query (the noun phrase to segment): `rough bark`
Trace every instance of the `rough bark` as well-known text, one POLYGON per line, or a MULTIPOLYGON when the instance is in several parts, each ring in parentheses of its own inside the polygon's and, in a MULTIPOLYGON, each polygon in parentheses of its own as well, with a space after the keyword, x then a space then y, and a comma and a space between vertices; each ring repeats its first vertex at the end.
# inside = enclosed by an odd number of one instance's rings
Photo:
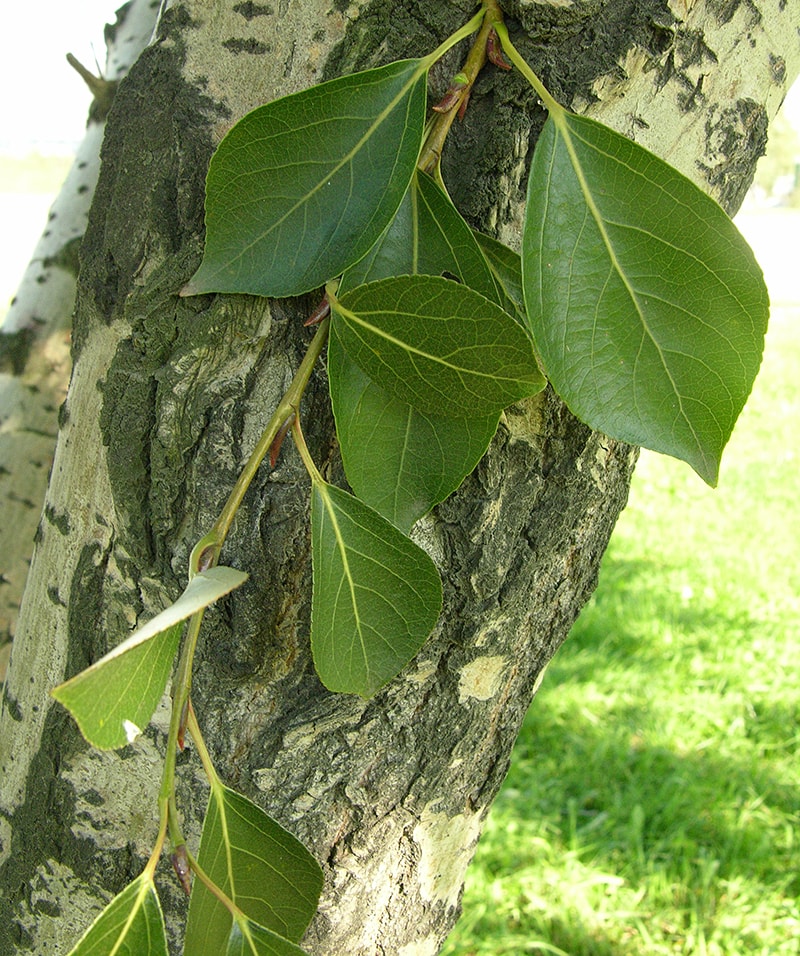
MULTIPOLYGON (((74 342, 75 367, 7 684, 0 737, 2 795, 0 951, 65 952, 102 903, 139 871, 154 834, 159 755, 164 742, 164 709, 141 739, 118 754, 88 750, 64 712, 49 703, 47 689, 81 669, 181 591, 190 546, 210 525, 308 341, 301 325, 312 300, 267 302, 243 296, 177 297, 201 255, 203 176, 213 146, 244 110, 328 76, 427 51, 472 13, 472 2, 279 0, 276 5, 190 0, 171 5, 161 20, 159 41, 147 49, 118 91, 106 134, 102 172, 82 253, 74 342)), ((422 523, 417 535, 444 573, 445 607, 436 633, 404 673, 371 701, 329 694, 314 676, 307 643, 309 610, 308 483, 295 452, 287 447, 276 470, 263 469, 247 497, 223 556, 225 562, 250 571, 250 581, 209 615, 199 651, 193 698, 223 778, 252 797, 308 844, 326 871, 322 905, 304 943, 314 955, 434 954, 456 918, 463 876, 537 682, 596 582, 598 563, 626 495, 636 451, 580 425, 550 392, 507 412, 489 453, 459 492, 422 523)), ((797 5, 639 2, 507 3, 510 24, 521 49, 558 97, 655 146, 733 209, 751 179, 769 121, 797 67, 797 5)), ((512 242, 517 235, 526 169, 544 114, 518 78, 487 69, 446 154, 445 171, 453 196, 472 222, 512 242)), ((322 367, 302 407, 307 439, 324 472, 341 477, 322 367)), ((206 794, 193 756, 180 759, 185 830, 197 837, 206 794)), ((183 902, 167 876, 165 898, 174 952, 178 952, 183 902)), ((457 51, 431 77, 435 96, 458 66, 457 51)))

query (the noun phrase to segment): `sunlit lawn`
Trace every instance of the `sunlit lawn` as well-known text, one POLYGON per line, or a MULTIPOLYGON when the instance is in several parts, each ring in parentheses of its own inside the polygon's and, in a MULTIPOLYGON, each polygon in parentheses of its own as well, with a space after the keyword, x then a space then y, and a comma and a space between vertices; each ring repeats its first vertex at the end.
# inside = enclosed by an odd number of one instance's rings
POLYGON ((491 816, 468 879, 463 918, 444 951, 448 956, 494 956, 540 952, 587 956, 642 956, 652 954, 800 954, 800 519, 800 384, 800 306, 786 304, 774 311, 765 362, 755 390, 724 457, 720 488, 711 492, 685 465, 643 453, 630 498, 603 564, 600 587, 552 665, 524 724, 507 782, 491 816))

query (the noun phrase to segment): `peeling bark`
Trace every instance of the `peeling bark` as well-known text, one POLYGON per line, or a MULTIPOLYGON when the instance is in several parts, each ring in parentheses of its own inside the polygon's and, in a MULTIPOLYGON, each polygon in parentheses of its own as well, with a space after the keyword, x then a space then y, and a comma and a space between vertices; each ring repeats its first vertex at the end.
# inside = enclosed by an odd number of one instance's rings
MULTIPOLYGON (((5 695, 0 740, 2 776, 0 949, 40 953, 66 950, 102 903, 140 871, 153 837, 158 758, 166 737, 164 708, 142 738, 117 754, 94 754, 47 695, 49 687, 87 665, 181 591, 190 547, 208 528, 298 362, 308 337, 301 324, 314 302, 230 296, 177 297, 201 256, 203 177, 214 144, 246 109, 333 74, 427 51, 473 12, 471 0, 417 4, 410 0, 251 3, 191 0, 168 6, 155 42, 120 86, 104 144, 103 167, 83 248, 75 328, 75 366, 5 695)), ((595 585, 599 561, 626 496, 636 450, 586 429, 548 392, 506 412, 491 450, 462 488, 414 532, 444 574, 445 607, 435 634, 401 676, 370 701, 327 693, 314 675, 308 644, 310 580, 306 478, 297 454, 288 446, 274 471, 263 468, 245 501, 222 559, 251 573, 248 583, 209 613, 198 654, 193 699, 220 773, 306 842, 326 871, 322 904, 303 945, 316 956, 436 953, 456 918, 463 876, 538 680, 595 585)), ((617 3, 508 3, 515 38, 555 93, 636 137, 662 127, 673 148, 669 158, 703 182, 714 155, 691 134, 744 98, 771 115, 781 98, 749 81, 768 53, 787 62, 782 90, 796 71, 796 51, 784 34, 753 24, 753 62, 728 71, 728 51, 717 45, 701 67, 714 75, 714 99, 698 95, 691 110, 674 109, 673 97, 655 95, 659 67, 719 21, 717 7, 696 2, 687 26, 666 3, 617 3)), ((449 186, 473 222, 512 240, 518 234, 527 163, 544 116, 520 80, 487 69, 445 159, 449 186)), ((327 476, 342 479, 323 370, 317 369, 302 410, 308 444, 327 476)), ((186 834, 197 839, 206 793, 192 753, 179 760, 186 834)), ((713 187, 730 208, 751 176, 758 149, 756 136, 713 187)), ((185 902, 167 874, 164 897, 173 952, 178 953, 185 902)), ((459 62, 455 51, 431 79, 435 98, 459 62)))

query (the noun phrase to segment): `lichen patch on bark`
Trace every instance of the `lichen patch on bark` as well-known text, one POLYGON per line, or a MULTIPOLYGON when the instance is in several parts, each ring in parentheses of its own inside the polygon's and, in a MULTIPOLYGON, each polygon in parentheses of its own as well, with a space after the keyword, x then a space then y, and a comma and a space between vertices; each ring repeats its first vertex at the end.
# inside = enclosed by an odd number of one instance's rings
POLYGON ((413 942, 402 946, 398 951, 398 956, 436 956, 440 950, 440 944, 437 937, 431 936, 422 940, 413 942))
POLYGON ((421 857, 418 869, 419 890, 422 898, 431 903, 440 903, 449 908, 455 908, 458 904, 466 870, 472 858, 482 827, 481 814, 464 814, 453 816, 431 809, 436 804, 430 804, 423 809, 412 836, 420 848, 421 857))
POLYGON ((503 655, 487 655, 476 658, 461 668, 458 688, 459 696, 459 703, 463 704, 471 699, 479 701, 486 701, 495 696, 501 686, 503 674, 508 665, 508 661, 503 655))

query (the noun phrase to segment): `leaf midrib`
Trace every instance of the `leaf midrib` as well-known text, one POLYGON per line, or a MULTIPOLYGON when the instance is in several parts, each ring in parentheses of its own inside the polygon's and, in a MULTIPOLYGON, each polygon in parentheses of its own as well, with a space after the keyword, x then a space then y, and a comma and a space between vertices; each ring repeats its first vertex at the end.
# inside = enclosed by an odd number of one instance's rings
MULTIPOLYGON (((569 114, 562 107, 550 113, 558 132, 562 137, 585 201, 594 220, 614 270, 623 284, 639 317, 644 334, 649 338, 658 354, 661 365, 676 397, 683 420, 688 427, 698 448, 702 450, 702 443, 690 418, 685 412, 682 394, 666 362, 663 350, 650 329, 636 291, 630 282, 619 260, 613 243, 605 226, 605 221, 594 199, 573 142, 569 122, 569 114)), ((588 148, 594 148, 589 142, 588 148)))
POLYGON ((350 570, 346 544, 340 529, 333 502, 328 492, 324 482, 315 480, 315 485, 326 512, 329 517, 339 553, 342 561, 343 573, 348 585, 355 622, 355 626, 361 648, 361 652, 365 663, 365 667, 368 667, 368 654, 362 628, 354 581, 350 570))
POLYGON ((146 899, 149 893, 152 883, 150 880, 140 877, 142 885, 138 893, 129 913, 108 956, 115 956, 119 952, 121 947, 126 940, 132 926, 140 910, 144 910, 146 899))
MULTIPOLYGON (((496 382, 517 382, 521 379, 496 374, 454 364, 441 357, 428 353, 405 342, 364 320, 337 301, 335 306, 336 310, 343 319, 350 321, 401 350, 446 368, 460 376, 474 376, 496 382)), ((408 313, 409 319, 419 319, 419 314, 408 313)), ((373 351, 367 342, 361 339, 365 346, 373 351)), ((374 312, 364 314, 380 314, 374 312)))

